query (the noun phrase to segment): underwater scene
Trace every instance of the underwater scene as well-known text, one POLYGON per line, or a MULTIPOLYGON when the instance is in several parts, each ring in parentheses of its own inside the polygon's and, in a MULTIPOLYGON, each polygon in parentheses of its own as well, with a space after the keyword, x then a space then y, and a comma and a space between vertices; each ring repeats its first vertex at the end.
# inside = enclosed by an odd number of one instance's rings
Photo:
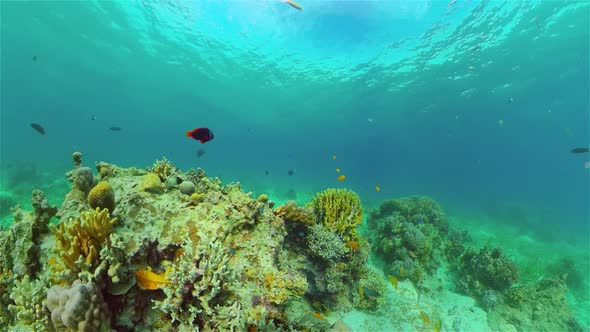
POLYGON ((556 331, 590 331, 590 1, 532 0, 207 0, 23 1, 1 0, 0 5, 0 331, 141 331, 368 331, 473 332, 556 331))

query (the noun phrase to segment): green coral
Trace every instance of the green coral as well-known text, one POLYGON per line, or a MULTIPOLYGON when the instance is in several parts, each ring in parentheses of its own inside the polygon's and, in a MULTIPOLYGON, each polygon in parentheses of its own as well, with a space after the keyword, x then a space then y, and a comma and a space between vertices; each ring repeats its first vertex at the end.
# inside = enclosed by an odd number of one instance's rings
POLYGON ((363 212, 360 197, 355 193, 346 189, 328 189, 319 193, 315 196, 310 204, 313 207, 316 221, 328 228, 333 230, 346 241, 352 240, 356 238, 356 226, 362 224, 363 212))

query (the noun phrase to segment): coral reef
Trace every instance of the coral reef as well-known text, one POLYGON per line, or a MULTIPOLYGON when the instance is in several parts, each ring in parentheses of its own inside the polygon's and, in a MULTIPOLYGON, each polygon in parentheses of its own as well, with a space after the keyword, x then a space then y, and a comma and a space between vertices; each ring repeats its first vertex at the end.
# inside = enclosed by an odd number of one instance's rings
POLYGON ((467 292, 480 297, 486 289, 492 289, 498 291, 502 291, 507 289, 518 280, 518 269, 516 265, 504 255, 500 248, 489 249, 484 247, 479 252, 469 249, 465 252, 461 258, 461 266, 462 284, 467 292))
POLYGON ((324 331, 346 326, 339 318, 343 312, 355 309, 371 314, 389 314, 386 302, 398 304, 401 330, 476 330, 470 318, 485 319, 485 312, 471 304, 463 306, 434 306, 427 296, 449 286, 438 275, 445 267, 457 274, 458 288, 475 297, 493 319, 497 331, 509 327, 530 331, 547 325, 559 330, 576 330, 577 326, 565 302, 565 278, 549 279, 537 283, 517 284, 518 273, 514 264, 499 250, 486 248, 475 250, 468 243, 468 234, 450 229, 439 205, 428 197, 414 197, 388 201, 369 216, 370 243, 356 231, 364 218, 359 196, 345 189, 326 189, 303 206, 291 201, 273 210, 274 201, 266 193, 256 197, 243 191, 239 182, 224 184, 217 178, 208 178, 202 169, 183 171, 164 158, 148 169, 124 168, 101 161, 95 164, 100 182, 94 185, 93 173, 82 165, 82 155, 73 155, 75 168, 67 174, 73 186, 58 210, 48 203, 41 191, 33 192, 33 213, 13 208, 14 222, 8 229, 0 229, 0 331, 324 331), (379 270, 368 263, 371 249, 385 269, 379 270), (443 323, 440 317, 444 311, 451 318, 443 323), (61 220, 52 226, 50 221, 55 215, 61 220))
POLYGON ((411 197, 387 201, 382 204, 379 209, 371 213, 367 222, 371 232, 370 241, 375 250, 375 255, 384 261, 386 273, 401 279, 408 278, 415 282, 420 283, 426 274, 433 274, 440 264, 444 253, 444 237, 448 229, 448 225, 445 215, 439 205, 431 199, 426 197, 411 197))

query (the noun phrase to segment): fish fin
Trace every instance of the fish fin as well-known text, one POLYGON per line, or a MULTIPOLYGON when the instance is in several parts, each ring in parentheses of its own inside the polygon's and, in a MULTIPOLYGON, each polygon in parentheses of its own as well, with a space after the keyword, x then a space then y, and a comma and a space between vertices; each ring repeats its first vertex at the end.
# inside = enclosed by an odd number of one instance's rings
POLYGON ((200 140, 200 143, 203 144, 205 143, 205 140, 200 140))
POLYGON ((187 131, 186 134, 187 137, 192 137, 192 132, 191 131, 187 131))

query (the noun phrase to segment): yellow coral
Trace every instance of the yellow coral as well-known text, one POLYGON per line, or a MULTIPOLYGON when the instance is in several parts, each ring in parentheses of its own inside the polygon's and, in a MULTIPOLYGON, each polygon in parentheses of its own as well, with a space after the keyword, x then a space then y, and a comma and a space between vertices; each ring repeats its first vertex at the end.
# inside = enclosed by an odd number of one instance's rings
POLYGON ((55 230, 56 244, 55 251, 65 266, 74 272, 78 272, 80 268, 76 263, 79 257, 82 257, 86 263, 92 267, 98 265, 97 259, 102 246, 108 243, 108 239, 113 227, 117 220, 116 218, 111 218, 107 209, 102 210, 98 209, 84 212, 75 219, 71 219, 67 222, 62 222, 58 224, 55 230))
POLYGON ((154 173, 159 177, 161 181, 165 181, 168 177, 174 174, 177 170, 175 166, 169 161, 164 157, 163 156, 162 160, 158 160, 153 164, 152 168, 148 169, 150 172, 154 173))
POLYGON ((114 191, 112 187, 109 182, 105 181, 101 181, 91 189, 88 195, 88 202, 91 208, 94 209, 98 208, 101 209, 107 209, 111 214, 115 208, 115 198, 114 191))
POLYGON ((346 189, 327 189, 317 194, 310 204, 313 207, 315 216, 317 222, 332 230, 342 237, 346 241, 350 241, 356 238, 356 226, 362 223, 363 212, 359 196, 355 193, 346 189))
POLYGON ((295 201, 290 200, 284 205, 279 207, 273 211, 275 215, 279 216, 287 222, 298 222, 302 223, 307 226, 311 226, 315 224, 315 219, 313 214, 313 210, 309 207, 298 206, 295 201))
POLYGON ((270 302, 277 304, 282 304, 289 298, 295 298, 300 297, 308 291, 308 284, 306 279, 299 275, 289 274, 280 271, 278 272, 269 272, 264 275, 264 285, 268 292, 268 298, 270 302))
POLYGON ((162 184, 160 179, 159 176, 154 173, 149 173, 142 177, 140 188, 143 191, 154 193, 161 193, 162 191, 162 184))

